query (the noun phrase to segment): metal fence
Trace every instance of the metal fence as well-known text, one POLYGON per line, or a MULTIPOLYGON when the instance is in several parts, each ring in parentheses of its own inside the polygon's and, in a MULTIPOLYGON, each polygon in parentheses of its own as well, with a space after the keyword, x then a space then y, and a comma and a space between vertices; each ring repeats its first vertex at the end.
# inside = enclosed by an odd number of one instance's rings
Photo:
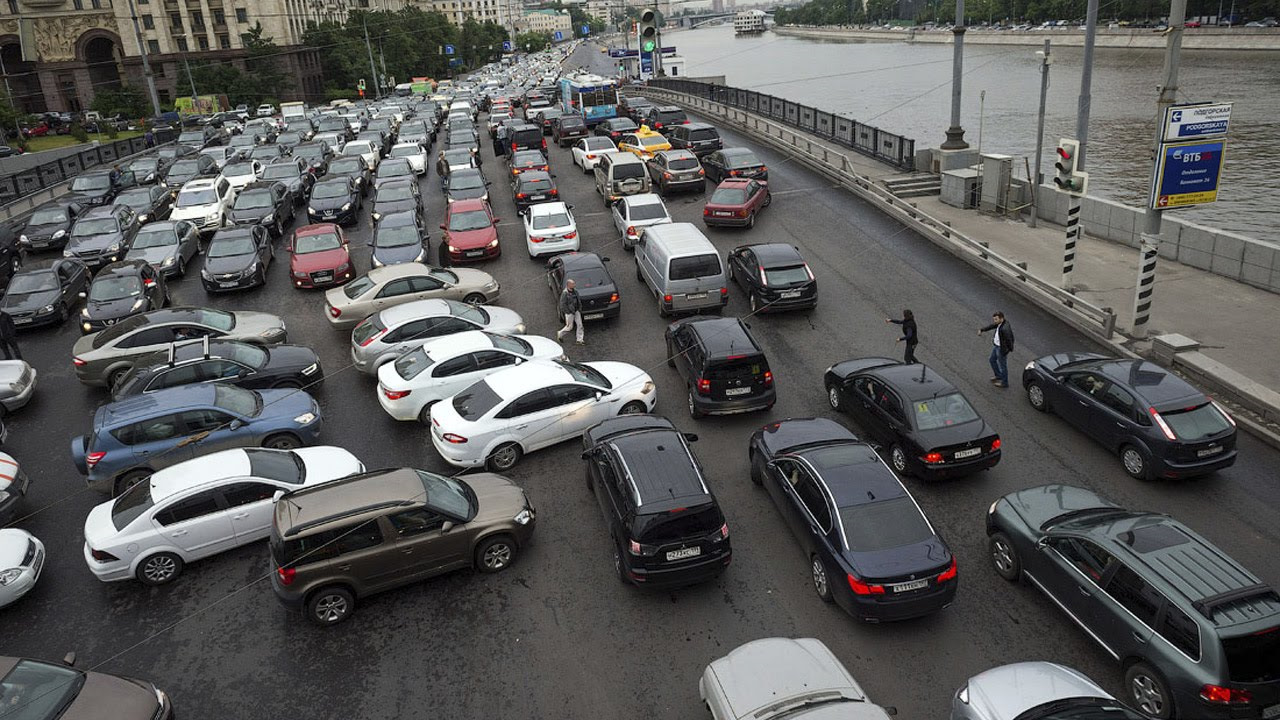
MULTIPOLYGON (((104 142, 97 145, 86 145, 78 150, 49 161, 0 178, 0 205, 6 205, 23 197, 67 181, 83 171, 96 167, 111 164, 121 159, 147 150, 145 137, 138 137, 104 142)), ((155 141, 158 146, 176 139, 176 133, 166 130, 155 132, 155 141)))
POLYGON ((751 112, 811 133, 905 170, 914 170, 914 140, 867 125, 846 117, 781 98, 745 89, 674 78, 656 78, 647 82, 650 86, 672 90, 751 112))

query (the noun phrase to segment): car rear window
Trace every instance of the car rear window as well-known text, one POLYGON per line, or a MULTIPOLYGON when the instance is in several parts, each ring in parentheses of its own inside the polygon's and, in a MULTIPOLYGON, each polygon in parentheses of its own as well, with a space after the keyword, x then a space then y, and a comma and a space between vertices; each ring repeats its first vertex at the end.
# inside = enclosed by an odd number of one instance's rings
POLYGON ((709 204, 724 205, 743 205, 746 201, 746 190, 738 187, 732 187, 730 188, 719 188, 715 190, 709 200, 709 204))
POLYGON ((379 545, 384 540, 375 518, 357 524, 328 530, 286 541, 282 540, 274 529, 271 538, 271 552, 273 559, 279 567, 302 565, 336 557, 342 554, 379 545))
POLYGON ((920 543, 934 536, 927 521, 910 497, 902 497, 866 504, 840 508, 839 514, 849 550, 856 552, 871 552, 920 543))
POLYGON ((375 315, 368 318, 357 326, 353 331, 353 340, 358 345, 362 345, 376 335, 386 330, 386 326, 381 321, 379 317, 375 315))
POLYGON ((696 158, 678 158, 670 161, 669 166, 671 169, 680 171, 697 169, 701 165, 696 158))
POLYGON ((756 167, 762 164, 754 154, 749 151, 748 152, 726 156, 726 165, 732 169, 738 169, 756 167))
POLYGON ((613 176, 614 180, 641 178, 645 176, 645 170, 642 163, 636 163, 620 162, 613 165, 613 176))
POLYGON ((806 283, 812 279, 806 265, 796 265, 794 266, 764 268, 766 280, 769 286, 786 286, 806 283))
POLYGON ((960 393, 953 393, 944 396, 914 401, 912 403, 918 429, 923 430, 930 430, 970 422, 978 419, 978 414, 960 393))
POLYGON ((1177 438, 1184 441, 1195 441, 1215 436, 1233 427, 1227 417, 1210 401, 1201 405, 1183 410, 1166 411, 1160 414, 1177 438))
POLYGON ((692 141, 703 141, 714 140, 718 138, 718 133, 715 129, 708 128, 704 129, 696 129, 689 132, 689 139, 692 141))
POLYGON ((394 362, 394 368, 402 379, 411 380, 433 365, 434 361, 425 351, 422 347, 418 347, 400 356, 394 362))
POLYGON ((706 379, 717 382, 737 378, 754 378, 763 375, 769 368, 768 364, 763 355, 754 355, 716 361, 709 365, 706 372, 706 379))
POLYGON ((482 417, 502 400, 485 381, 481 380, 455 396, 452 403, 454 408, 463 419, 471 421, 477 420, 482 417))
POLYGON ((668 277, 672 280, 684 280, 720 274, 721 268, 719 257, 713 253, 686 257, 674 258, 670 261, 668 277))
POLYGON ((686 116, 684 112, 680 110, 661 110, 656 113, 657 120, 664 123, 681 123, 686 120, 686 116))
POLYGON ((1280 625, 1269 629, 1240 637, 1223 639, 1223 647, 1227 660, 1229 677, 1232 682, 1244 683, 1274 682, 1280 679, 1280 625))
POLYGON ((306 475, 305 464, 297 454, 291 451, 284 451, 261 448, 248 448, 244 451, 250 463, 250 474, 255 477, 265 478, 287 483, 299 485, 305 481, 306 475))
POLYGON ((516 131, 511 136, 512 142, 519 144, 540 144, 542 137, 541 129, 533 128, 531 129, 524 129, 516 131))
POLYGON ((659 545, 676 542, 686 539, 704 536, 717 531, 725 522, 719 507, 713 503, 700 507, 692 508, 679 512, 665 513, 651 517, 638 534, 638 541, 644 544, 659 545))
POLYGON ((664 205, 660 203, 648 203, 646 204, 636 204, 630 206, 629 217, 631 221, 660 219, 668 216, 664 205))
POLYGON ((154 505, 150 492, 150 477, 136 484, 115 500, 111 510, 112 523, 118 531, 122 530, 154 505))

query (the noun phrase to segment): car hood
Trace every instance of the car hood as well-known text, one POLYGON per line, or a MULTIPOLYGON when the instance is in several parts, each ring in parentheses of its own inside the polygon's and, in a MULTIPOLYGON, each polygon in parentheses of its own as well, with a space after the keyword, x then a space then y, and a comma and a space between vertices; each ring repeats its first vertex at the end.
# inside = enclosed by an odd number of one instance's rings
POLYGON ((626 363, 609 361, 583 363, 603 374, 609 381, 614 391, 638 387, 651 380, 650 376, 637 366, 626 363))
POLYGON ((1120 507, 1090 490, 1073 486, 1056 484, 1041 486, 1020 491, 1004 496, 1004 500, 1008 502, 1022 519, 1031 527, 1039 530, 1042 525, 1053 518, 1068 512, 1093 508, 1118 508, 1120 507))
POLYGON ((345 263, 349 263, 349 254, 348 249, 344 246, 336 249, 302 254, 290 254, 290 269, 302 272, 308 272, 324 270, 333 270, 345 263))
POLYGON ((29 223, 25 226, 20 234, 24 234, 33 237, 40 237, 51 236, 59 230, 69 230, 70 223, 63 221, 63 222, 48 224, 35 224, 29 223))
POLYGON ((262 398, 262 409, 259 415, 252 419, 256 422, 268 421, 275 425, 281 420, 289 419, 310 411, 320 417, 320 408, 309 393, 293 389, 267 389, 258 391, 262 398))
POLYGON ((253 208, 251 209, 232 209, 228 212, 228 216, 232 223, 237 224, 242 224, 257 223, 267 216, 274 213, 274 208, 253 208))
POLYGON ((482 248, 497 238, 496 226, 489 226, 477 230, 455 231, 446 231, 448 242, 458 248, 466 249, 482 248))
POLYGON ((146 295, 139 295, 135 297, 104 301, 94 300, 86 301, 87 318, 99 320, 121 318, 142 310, 146 304, 146 295))
POLYGON ((477 501, 477 514, 471 523, 481 525, 508 522, 529 505, 524 491, 507 478, 492 473, 478 473, 462 478, 475 494, 477 501))
POLYGON ((239 272, 249 267, 257 258, 257 254, 239 254, 237 255, 223 256, 210 258, 206 255, 204 263, 204 270, 211 275, 239 272))
POLYGON ((418 205, 412 198, 407 200, 377 201, 373 204, 372 212, 382 215, 386 215, 391 213, 404 211, 417 210, 418 205))
POLYGON ((353 202, 351 196, 341 196, 332 198, 317 198, 313 197, 310 202, 310 207, 320 209, 334 209, 339 208, 344 205, 353 202))
POLYGON ((981 418, 972 421, 949 426, 917 431, 917 439, 926 452, 936 448, 952 446, 995 435, 995 431, 983 420, 981 418))
POLYGON ((866 578, 877 579, 907 575, 928 576, 931 571, 937 571, 951 560, 951 553, 943 541, 936 535, 920 542, 882 550, 866 552, 846 551, 844 554, 858 572, 866 578))
POLYGON ((399 263, 420 261, 420 256, 424 256, 426 247, 421 244, 408 245, 386 248, 375 248, 372 255, 380 264, 387 265, 399 263))
POLYGON ((91 235, 73 235, 69 240, 67 246, 69 250, 101 249, 106 247, 115 242, 119 242, 123 240, 123 234, 117 231, 115 232, 91 235))
POLYGON ((448 198, 454 201, 470 199, 486 198, 488 193, 487 188, 483 187, 477 188, 449 188, 447 191, 448 198))
POLYGON ((305 468, 304 486, 311 486, 327 482, 353 474, 364 472, 365 466, 354 455, 342 448, 330 446, 300 447, 292 451, 301 459, 305 468))
POLYGON ((1087 677, 1067 667, 1047 662, 1024 662, 997 667, 974 676, 968 681, 969 703, 983 717, 992 720, 1014 720, 1022 713, 1034 707, 1058 700, 1076 697, 1112 698, 1111 696, 1087 677))
POLYGON ((831 693, 856 701, 865 700, 865 694, 841 667, 838 661, 822 643, 813 639, 766 638, 747 643, 711 663, 706 670, 704 680, 711 679, 721 688, 735 718, 745 718, 768 706, 782 704, 779 710, 789 705, 788 700, 799 702, 804 696, 817 693, 831 693))
POLYGON ((32 293, 11 295, 6 293, 0 302, 0 306, 6 310, 22 312, 38 309, 58 301, 60 294, 57 290, 49 290, 32 293))
POLYGON ((12 568, 20 565, 26 554, 30 540, 30 535, 25 531, 14 528, 0 529, 0 568, 12 568))
POLYGON ((269 331, 282 331, 286 328, 284 321, 279 317, 273 314, 251 311, 235 311, 235 325, 224 339, 260 338, 269 331))
POLYGON ((220 205, 216 203, 210 203, 183 207, 174 207, 169 220, 175 221, 180 220, 200 220, 211 214, 216 214, 220 212, 220 205))
POLYGON ((140 249, 133 249, 126 255, 126 259, 136 259, 145 261, 159 269, 167 259, 177 255, 178 245, 174 245, 144 248, 140 249))
POLYGON ((152 718, 160 706, 152 684, 102 673, 88 672, 84 683, 75 699, 58 720, 97 720, 103 717, 103 708, 110 708, 111 717, 126 718, 152 718))

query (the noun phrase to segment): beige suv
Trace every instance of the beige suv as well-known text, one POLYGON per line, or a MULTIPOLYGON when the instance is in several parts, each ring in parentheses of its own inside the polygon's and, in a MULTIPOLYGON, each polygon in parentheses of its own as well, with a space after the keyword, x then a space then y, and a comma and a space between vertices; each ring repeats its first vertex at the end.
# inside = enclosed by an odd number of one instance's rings
POLYGON ((461 568, 471 567, 488 574, 506 569, 531 537, 536 517, 523 490, 503 476, 483 473, 453 478, 410 468, 373 471, 280 495, 276 503, 269 544, 276 570, 271 579, 277 598, 288 607, 302 610, 312 622, 327 626, 341 622, 353 612, 357 599, 461 568))

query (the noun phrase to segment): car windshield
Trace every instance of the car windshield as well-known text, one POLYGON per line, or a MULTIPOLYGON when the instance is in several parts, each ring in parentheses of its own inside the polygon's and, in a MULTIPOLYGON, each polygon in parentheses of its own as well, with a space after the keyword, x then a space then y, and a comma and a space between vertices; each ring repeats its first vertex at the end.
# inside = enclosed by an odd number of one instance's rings
POLYGON ((408 175, 412 175, 413 171, 406 161, 401 160, 398 162, 387 162, 383 163, 379 170, 378 174, 380 178, 408 175))
POLYGON ((908 495, 886 500, 840 508, 839 515, 849 550, 856 552, 871 552, 920 543, 932 538, 934 534, 923 514, 908 495))
POLYGON ((62 716, 69 705, 74 702, 85 681, 85 674, 72 668, 23 659, 18 661, 0 681, 0 707, 5 708, 4 717, 8 720, 54 720, 62 716))
POLYGON ((1125 707, 1115 700, 1096 698, 1076 697, 1054 701, 1037 707, 1033 712, 1036 720, 1143 720, 1144 716, 1125 707))
POLYGON ((718 256, 713 254, 671 258, 668 277, 673 280, 686 280, 701 277, 717 275, 721 272, 721 268, 718 256))
POLYGON ((89 175, 81 175, 75 178, 72 182, 70 188, 71 192, 95 192, 108 189, 111 185, 109 176, 104 174, 91 174, 89 175))
POLYGON ((332 161, 329 168, 330 172, 336 175, 348 174, 361 172, 363 169, 360 164, 359 158, 340 158, 332 161))
POLYGON ((475 421, 481 418, 502 400, 483 379, 454 396, 452 403, 455 410, 463 420, 475 421))
POLYGON ((451 214, 450 218, 449 227, 449 231, 472 231, 486 228, 490 226, 490 221, 487 213, 482 210, 472 210, 451 214))
POLYGON ((64 223, 67 219, 67 212, 65 208, 50 208, 35 211, 28 220, 29 225, 37 225, 59 224, 64 223))
POLYGON ((259 209, 269 208, 273 206, 272 192, 268 189, 256 189, 242 192, 237 198, 234 204, 234 208, 238 210, 259 209))
POLYGON ((256 448, 248 448, 244 451, 250 462, 250 474, 255 477, 269 479, 291 484, 302 484, 306 477, 306 468, 302 459, 295 452, 256 448))
POLYGON ((306 254, 340 249, 343 245, 340 237, 335 233, 322 233, 312 235, 296 236, 294 243, 294 254, 306 254))
POLYGON ((383 248, 402 247, 421 244, 421 239, 416 228, 412 224, 396 226, 381 225, 375 235, 375 246, 383 248))
POLYGON ((177 160, 170 168, 169 173, 172 175, 178 175, 196 173, 199 169, 199 164, 197 160, 191 159, 177 160))
POLYGON ((746 201, 746 189, 739 187, 732 187, 728 188, 717 188, 713 193, 708 204, 727 205, 743 205, 746 201))
POLYGON ((757 158, 750 150, 738 153, 728 154, 725 155, 725 163, 728 168, 735 169, 754 167, 761 165, 760 161, 757 158))
POLYGON ((175 244, 177 241, 174 231, 170 228, 162 226, 158 226, 153 229, 144 228, 136 235, 133 245, 133 249, 141 249, 159 247, 163 247, 175 244))
POLYGON ((371 144, 367 141, 352 141, 344 146, 343 154, 349 156, 357 155, 372 154, 373 150, 371 144))
POLYGON ((108 276, 95 279, 91 285, 88 294, 88 300, 104 302, 136 297, 142 294, 143 288, 141 281, 137 276, 108 276))
POLYGON ((481 308, 457 301, 449 300, 445 300, 450 312, 453 316, 467 320, 480 325, 486 325, 490 320, 489 314, 481 308))
POLYGON ((954 393, 938 397, 912 401, 918 430, 931 430, 971 422, 979 419, 978 414, 961 394, 954 393))
POLYGON ((350 299, 354 299, 362 295, 374 287, 375 283, 367 276, 361 276, 342 287, 343 293, 350 299))
MULTIPOLYGON (((294 149, 293 156, 300 159, 310 160, 323 157, 324 153, 324 149, 319 146, 310 145, 306 146, 299 146, 294 149)), ((288 165, 283 166, 288 168, 288 165)))
POLYGON ((111 517, 113 524, 118 531, 122 531, 131 523, 154 505, 150 492, 151 488, 150 478, 147 478, 131 487, 115 500, 112 506, 111 517))
POLYGON ((129 170, 143 175, 152 173, 159 167, 159 158, 141 158, 130 163, 127 167, 129 170))
POLYGON ((301 142, 302 139, 299 133, 287 132, 289 133, 283 133, 278 136, 276 142, 279 144, 297 144, 301 142))
POLYGON ((425 490, 427 506, 450 517, 466 520, 472 519, 474 512, 471 499, 472 494, 459 480, 416 469, 425 490))
POLYGON ((88 236, 113 233, 118 231, 118 226, 117 221, 113 216, 108 218, 88 219, 81 219, 74 225, 72 234, 76 236, 88 236))
POLYGON ((394 367, 399 376, 406 380, 411 380, 433 365, 433 361, 421 346, 407 352, 395 360, 394 367))
POLYGON ((315 185, 312 195, 313 199, 326 199, 346 197, 350 195, 350 189, 346 182, 326 182, 315 185))
POLYGON ((422 153, 422 148, 416 144, 414 145, 397 146, 392 148, 391 153, 391 157, 400 158, 415 156, 420 156, 422 153))
POLYGON ((1231 428, 1230 420, 1210 401, 1198 406, 1184 409, 1161 412, 1160 416, 1170 428, 1178 439, 1186 441, 1195 441, 1215 436, 1231 428))
POLYGON ((132 208, 136 208, 143 207, 150 204, 151 200, 151 189, 143 188, 138 189, 126 191, 117 196, 114 204, 128 206, 132 208))
POLYGON ((588 365, 557 360, 555 362, 563 368, 571 375, 574 380, 594 386, 603 389, 611 389, 612 385, 600 372, 588 365))
POLYGON ((461 149, 447 150, 444 153, 445 161, 450 165, 466 165, 470 164, 472 156, 470 149, 466 148, 461 149))
POLYGON ((588 288, 606 286, 610 286, 613 284, 611 278, 602 267, 587 267, 583 268, 574 268, 566 272, 566 278, 573 279, 578 288, 588 288))
POLYGON ((261 409, 261 398, 257 393, 234 386, 219 383, 214 385, 215 394, 214 405, 240 417, 256 417, 261 409))
POLYGON ((58 290, 59 284, 55 273, 51 270, 22 273, 13 277, 5 293, 7 295, 19 295, 58 290))
POLYGON ((534 215, 531 219, 531 227, 536 230, 566 227, 572 222, 566 212, 555 211, 545 214, 534 215))
POLYGON ((378 188, 376 195, 376 201, 396 201, 409 200, 414 198, 414 189, 413 185, 406 183, 396 183, 394 184, 387 184, 378 188))
POLYGON ((180 191, 177 199, 175 205, 180 208, 211 204, 218 202, 218 196, 214 189, 210 187, 211 188, 187 189, 180 191))
POLYGON ((485 182, 483 176, 479 173, 459 173, 449 177, 449 189, 454 190, 478 189, 485 187, 485 182))
POLYGON ((629 120, 623 120, 619 121, 611 121, 608 125, 609 129, 616 131, 630 131, 638 129, 638 126, 633 122, 629 120))
POLYGON ((781 267, 772 267, 764 269, 767 285, 772 286, 786 286, 806 283, 811 279, 807 267, 803 265, 781 267))
POLYGON ((633 221, 661 219, 669 217, 663 203, 646 203, 644 204, 634 204, 629 206, 629 218, 633 221))
POLYGON ((223 174, 227 176, 242 176, 255 175, 256 171, 253 163, 245 162, 238 162, 226 165, 223 170, 223 174))
POLYGON ((265 167, 261 176, 265 180, 289 180, 297 178, 300 173, 298 168, 289 164, 278 164, 265 167))
POLYGON ((231 257, 251 254, 255 253, 255 245, 250 234, 237 234, 231 236, 215 237, 210 243, 206 250, 206 257, 211 258, 231 257))

